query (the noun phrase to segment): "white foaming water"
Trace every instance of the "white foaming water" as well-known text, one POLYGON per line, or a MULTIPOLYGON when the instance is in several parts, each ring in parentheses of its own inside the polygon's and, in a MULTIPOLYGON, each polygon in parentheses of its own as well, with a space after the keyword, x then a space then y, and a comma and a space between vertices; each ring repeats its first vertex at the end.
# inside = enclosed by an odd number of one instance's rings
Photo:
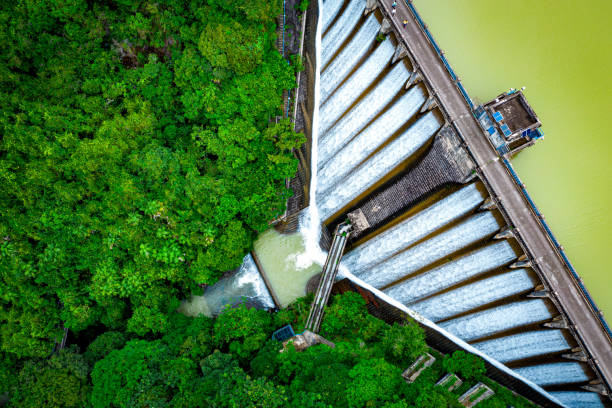
MULTIPOLYGON (((358 98, 363 92, 377 80, 381 73, 387 66, 394 52, 394 49, 390 41, 383 41, 367 59, 330 97, 323 102, 323 98, 321 109, 323 119, 320 125, 320 134, 325 137, 325 134, 334 123, 358 98)), ((332 62, 330 69, 334 68, 332 62)))
POLYGON ((324 135, 318 148, 318 162, 319 168, 340 148, 350 140, 388 104, 404 86, 409 74, 404 64, 400 62, 357 104, 339 121, 327 131, 325 130, 333 124, 332 116, 337 117, 349 106, 342 108, 334 104, 335 95, 328 102, 331 107, 322 118, 325 123, 320 124, 319 134, 324 135), (331 108, 336 109, 341 112, 333 112, 331 108))
MULTIPOLYGON (((349 173, 344 180, 338 181, 336 185, 326 191, 319 203, 322 219, 326 220, 347 204, 376 183, 381 178, 414 153, 430 139, 439 128, 440 124, 437 117, 432 114, 428 114, 411 127, 407 131, 368 160, 349 173)), ((335 159, 328 164, 335 167, 340 172, 344 172, 343 168, 352 167, 343 161, 335 159)))
MULTIPOLYGON (((414 87, 403 96, 365 129, 356 136, 330 159, 320 170, 319 192, 322 192, 334 185, 365 159, 405 124, 411 118, 416 114, 425 100, 425 96, 421 87, 414 87)), ((411 139, 410 145, 418 143, 418 134, 425 135, 424 126, 420 120, 411 130, 404 133, 401 137, 411 139)), ((395 146, 401 151, 395 151, 399 156, 403 157, 412 153, 406 146, 395 146)), ((381 156, 394 164, 398 160, 381 152, 381 156)), ((431 120, 437 122, 434 116, 431 120)), ((393 149, 387 153, 393 153, 393 149)))
POLYGON ((321 10, 322 17, 319 22, 321 23, 322 27, 322 32, 324 32, 336 16, 344 3, 344 0, 328 0, 324 2, 324 7, 319 7, 319 10, 321 10))
MULTIPOLYGON (((354 29, 364 12, 366 3, 366 0, 352 0, 340 16, 335 22, 331 28, 326 32, 321 44, 322 48, 320 61, 319 65, 320 69, 326 66, 337 50, 354 29)), ((320 17, 316 30, 320 30, 320 21, 320 17)), ((323 14, 319 13, 319 17, 323 14)))
POLYGON ((593 392, 581 391, 551 391, 550 393, 562 403, 566 406, 573 408, 606 408, 598 394, 593 392))
POLYGON ((202 296, 193 296, 187 301, 182 304, 178 310, 187 315, 196 316, 199 314, 204 314, 210 316, 215 316, 221 312, 226 305, 232 305, 244 299, 258 302, 264 308, 270 309, 275 307, 274 302, 259 272, 251 254, 249 253, 244 258, 239 270, 234 274, 221 279, 212 286, 206 288, 202 296))
POLYGON ((570 346, 567 342, 561 330, 551 330, 553 329, 526 332, 472 344, 478 349, 503 363, 536 356, 568 350, 570 346))
MULTIPOLYGON (((314 263, 322 265, 325 261, 326 255, 319 246, 319 242, 321 231, 321 222, 316 200, 318 159, 319 114, 320 92, 321 47, 321 36, 322 30, 321 23, 322 13, 319 13, 315 38, 316 59, 315 64, 314 103, 314 107, 312 116, 311 153, 312 151, 311 162, 310 201, 304 216, 300 221, 299 231, 304 237, 304 242, 305 252, 296 257, 296 265, 300 268, 305 269, 309 267, 314 263)), ((319 11, 323 9, 323 5, 322 0, 318 0, 319 11)))
POLYGON ((380 28, 380 25, 373 12, 366 20, 355 36, 351 39, 349 43, 328 66, 323 72, 321 76, 321 103, 325 102, 333 91, 352 70, 357 62, 361 59, 370 48, 380 28))
POLYGON ((412 309, 435 322, 439 321, 513 295, 521 293, 533 288, 535 284, 527 271, 523 269, 520 269, 486 279, 474 283, 410 305, 412 309))
POLYGON ((541 365, 522 367, 513 369, 518 373, 528 379, 542 386, 571 383, 576 383, 588 381, 589 379, 580 363, 576 362, 560 362, 556 363, 542 364, 541 365))
POLYGON ((391 228, 379 234, 345 255, 342 262, 351 272, 358 273, 384 260, 445 225, 465 215, 476 208, 483 201, 485 197, 475 183, 466 186, 391 228))
POLYGON ((453 286, 457 284, 507 264, 516 258, 516 254, 510 245, 505 241, 501 241, 494 244, 481 248, 451 262, 437 267, 429 271, 386 289, 385 293, 403 303, 409 304, 453 286))
POLYGON ((510 329, 553 318, 545 303, 542 299, 534 299, 509 304, 471 314, 439 324, 444 329, 467 341, 470 341, 510 329))
POLYGON ((368 270, 363 271, 356 276, 375 287, 381 288, 411 274, 428 265, 461 249, 485 238, 499 230, 499 225, 491 212, 484 212, 472 216, 467 220, 456 226, 436 236, 392 257, 368 270))

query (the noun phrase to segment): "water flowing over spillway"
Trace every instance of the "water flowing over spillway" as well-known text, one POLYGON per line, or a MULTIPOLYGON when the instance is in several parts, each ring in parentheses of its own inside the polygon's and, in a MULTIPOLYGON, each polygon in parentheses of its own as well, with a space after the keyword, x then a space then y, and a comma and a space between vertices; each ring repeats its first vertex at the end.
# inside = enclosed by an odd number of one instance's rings
POLYGON ((496 339, 475 343, 477 348, 501 362, 506 362, 528 358, 536 356, 548 354, 570 349, 570 347, 566 339, 561 330, 549 330, 544 332, 532 331, 496 339))
POLYGON ((393 255, 433 232, 473 210, 484 200, 484 196, 474 183, 452 194, 424 210, 398 224, 394 227, 382 233, 358 247, 358 249, 348 252, 344 257, 342 262, 352 273, 357 273, 370 267, 393 255))
MULTIPOLYGON (((345 78, 355 65, 366 53, 371 47, 375 37, 380 28, 380 24, 373 13, 366 21, 352 40, 341 52, 327 68, 321 76, 321 103, 325 103, 332 92, 345 78)), ((386 59, 390 59, 394 48, 388 45, 380 49, 390 50, 390 54, 386 59)), ((375 67, 381 66, 383 64, 374 64, 375 67)), ((370 74, 369 78, 373 77, 370 74)))
POLYGON ((500 228, 493 214, 486 212, 477 214, 460 224, 424 242, 398 254, 366 271, 354 275, 377 288, 381 288, 394 282, 405 276, 408 276, 431 263, 487 237, 496 232, 500 228))
POLYGON ((589 408, 603 408, 604 406, 599 396, 593 392, 577 391, 551 391, 550 393, 561 402, 565 405, 570 407, 589 408))
MULTIPOLYGON (((331 127, 337 118, 350 106, 351 101, 342 101, 336 104, 333 96, 327 103, 331 107, 327 111, 328 116, 322 118, 320 126, 320 134, 323 135, 319 149, 318 164, 319 168, 340 148, 352 138, 390 102, 402 88, 404 83, 408 78, 409 72, 403 63, 398 63, 382 81, 373 89, 337 123, 331 127)), ((325 111, 322 106, 321 112, 325 111)))
POLYGON ((340 45, 347 38, 359 21, 362 14, 365 8, 365 1, 361 0, 351 0, 348 5, 343 11, 341 15, 335 23, 326 34, 322 41, 321 56, 321 66, 324 67, 329 61, 340 45))
POLYGON ((543 300, 539 299, 535 299, 517 302, 483 311, 471 314, 441 323, 440 326, 449 331, 468 341, 472 341, 478 339, 520 326, 547 320, 553 317, 543 300))
MULTIPOLYGON (((407 121, 415 115, 425 99, 423 92, 420 88, 414 87, 410 92, 406 93, 403 97, 365 129, 356 136, 342 148, 320 169, 319 178, 319 191, 323 192, 336 184, 353 169, 345 163, 360 163, 366 158, 381 144, 390 137, 407 121)), ((433 129, 437 130, 439 125, 437 119, 431 115, 412 128, 399 138, 415 146, 421 146, 431 135, 433 129)), ((407 146, 402 149, 396 149, 405 154, 399 154, 399 158, 389 158, 389 154, 382 152, 380 160, 388 159, 391 165, 402 161, 402 156, 409 155, 413 150, 407 146)), ((374 176, 378 179, 389 171, 386 167, 374 176)))
POLYGON ((433 298, 421 301, 410 305, 413 310, 423 315, 432 321, 437 322, 453 316, 514 295, 533 289, 534 283, 531 277, 525 269, 520 269, 486 279, 477 282, 463 287, 457 290, 446 293, 433 298))
POLYGON ((576 362, 564 362, 562 363, 553 363, 521 368, 515 370, 525 377, 537 383, 544 385, 550 385, 561 384, 567 381, 566 379, 570 378, 577 382, 587 381, 588 378, 580 364, 576 362))
POLYGON ((411 303, 483 274, 508 263, 517 257, 515 252, 507 242, 503 241, 483 247, 464 256, 426 272, 413 278, 404 281, 385 290, 386 293, 406 304, 411 303))

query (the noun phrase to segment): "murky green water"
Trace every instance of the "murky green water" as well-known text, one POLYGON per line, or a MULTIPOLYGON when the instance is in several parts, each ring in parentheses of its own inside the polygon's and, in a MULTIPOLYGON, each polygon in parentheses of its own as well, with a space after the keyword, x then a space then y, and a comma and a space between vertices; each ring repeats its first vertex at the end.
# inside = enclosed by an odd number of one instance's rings
POLYGON ((254 245, 255 252, 282 306, 285 307, 294 300, 306 294, 305 289, 307 283, 310 278, 322 270, 321 266, 304 258, 304 245, 303 236, 297 233, 286 235, 280 234, 273 228, 260 235, 254 245))
POLYGON ((612 270, 610 266, 610 235, 612 228, 612 157, 612 28, 610 21, 612 2, 608 0, 514 0, 505 2, 485 0, 414 0, 415 5, 472 98, 487 101, 508 88, 526 86, 526 95, 543 124, 544 139, 515 158, 513 164, 543 214, 597 303, 606 314, 608 322, 612 322, 612 270))

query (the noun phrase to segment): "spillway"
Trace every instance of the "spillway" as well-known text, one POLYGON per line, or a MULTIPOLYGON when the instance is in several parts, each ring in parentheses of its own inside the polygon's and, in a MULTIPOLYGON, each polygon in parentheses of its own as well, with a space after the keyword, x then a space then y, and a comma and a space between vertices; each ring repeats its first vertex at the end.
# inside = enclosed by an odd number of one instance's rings
POLYGON ((478 189, 476 184, 470 184, 402 222, 366 242, 355 250, 350 251, 344 257, 341 263, 354 273, 358 273, 388 258, 435 231, 475 209, 484 199, 483 193, 478 189))
MULTIPOLYGON (((356 64, 366 53, 371 48, 377 34, 380 29, 380 24, 373 13, 366 21, 349 43, 339 54, 321 75, 320 94, 321 103, 324 103, 336 88, 352 70, 356 64)), ((387 41, 381 48, 390 49, 391 54, 393 53, 393 47, 387 41)), ((384 64, 376 64, 376 66, 384 66, 384 64)), ((389 55, 388 60, 392 56, 389 55)))
POLYGON ((457 251, 485 238, 496 232, 500 227, 492 213, 486 212, 474 215, 464 222, 424 242, 394 256, 370 269, 354 274, 361 279, 375 287, 381 288, 409 275, 430 264, 457 251))
MULTIPOLYGON (((323 192, 335 185, 353 169, 345 163, 360 163, 368 157, 375 149, 389 138, 405 123, 416 114, 425 99, 425 95, 420 87, 414 87, 402 97, 364 130, 357 135, 330 159, 319 172, 320 180, 319 191, 323 192)), ((404 146, 397 146, 398 143, 394 143, 391 151, 397 152, 397 158, 383 151, 380 155, 393 165, 402 161, 414 151, 410 146, 421 146, 431 134, 427 127, 437 130, 439 122, 433 115, 429 114, 401 136, 404 146)), ((389 171, 386 167, 371 176, 377 180, 389 171)), ((367 168, 372 169, 371 165, 367 168)))
POLYGON ((586 374, 582 365, 576 362, 559 362, 519 368, 515 369, 516 372, 528 379, 540 385, 553 385, 567 383, 569 381, 577 383, 585 382, 589 380, 589 378, 586 374))
POLYGON ((341 15, 334 24, 324 35, 322 39, 321 56, 321 66, 325 67, 339 47, 347 38, 359 21, 362 14, 365 8, 365 1, 361 0, 351 0, 347 7, 343 11, 341 15))
POLYGON ((532 299, 513 303, 478 312, 440 323, 441 327, 463 339, 471 341, 515 328, 547 320, 553 317, 545 302, 540 299, 532 299))
POLYGON ((409 304, 465 281, 507 264, 516 258, 516 254, 510 245, 504 240, 481 248, 448 263, 435 268, 420 275, 402 282, 385 290, 388 295, 405 304, 409 304))
POLYGON ((475 347, 502 362, 507 362, 555 353, 570 349, 570 346, 567 341, 561 330, 547 330, 543 331, 531 331, 500 338, 474 343, 475 347))
MULTIPOLYGON (((326 121, 320 128, 321 131, 327 131, 335 119, 336 119, 352 104, 357 100, 358 96, 362 94, 382 72, 390 61, 394 52, 394 47, 388 40, 378 45, 373 53, 367 57, 367 60, 353 73, 349 77, 337 90, 336 87, 344 78, 344 76, 336 78, 327 88, 327 93, 322 92, 322 97, 325 102, 320 108, 330 112, 335 116, 326 119, 326 121)), ((335 70, 349 72, 350 56, 341 53, 328 68, 323 74, 324 76, 330 71, 335 70)))
MULTIPOLYGON (((334 154, 371 121, 396 95, 403 87, 404 83, 410 74, 404 64, 400 62, 394 66, 392 70, 362 99, 338 122, 332 128, 331 126, 334 122, 334 118, 338 118, 348 106, 346 102, 332 105, 327 110, 328 117, 322 116, 320 130, 323 137, 320 141, 318 163, 319 169, 334 154)), ((327 104, 333 104, 335 100, 331 97, 327 104)), ((323 116, 323 106, 320 111, 323 116)))
POLYGON ((322 32, 326 31, 329 27, 330 24, 337 15, 342 7, 345 0, 325 0, 322 12, 322 17, 321 21, 322 27, 322 32))
POLYGON ((522 293, 534 288, 535 282, 528 272, 524 269, 519 269, 473 283, 464 287, 410 305, 411 309, 423 315, 432 321, 437 322, 448 318, 505 298, 522 293))
MULTIPOLYGON (((467 152, 464 136, 456 125, 459 118, 451 118, 437 105, 442 99, 432 93, 431 84, 418 63, 402 48, 400 35, 382 21, 385 14, 375 9, 364 15, 366 0, 325 0, 318 29, 323 36, 317 49, 321 58, 309 55, 310 62, 314 64, 315 97, 301 109, 312 111, 311 150, 303 149, 304 160, 310 164, 310 190, 296 191, 311 199, 307 216, 321 221, 329 232, 347 218, 363 221, 363 229, 351 236, 342 266, 359 278, 463 340, 550 391, 571 407, 603 407, 599 396, 578 387, 597 378, 588 365, 567 359, 581 358, 581 345, 573 336, 535 267, 527 262, 516 230, 506 224, 507 216, 488 196, 489 184, 472 180, 483 170, 467 152)), ((266 300, 265 286, 249 278, 240 284, 250 295, 266 300)), ((318 241, 319 222, 314 222, 309 235, 315 248, 318 241)), ((250 260, 245 257, 244 276, 250 276, 250 260)), ((214 297, 218 290, 215 286, 206 290, 214 297)), ((234 300, 224 299, 215 304, 234 300)))
MULTIPOLYGON (((339 180, 335 186, 329 188, 318 203, 321 213, 322 219, 327 219, 349 202, 374 184, 378 180, 407 158, 430 139, 439 128, 440 124, 437 118, 432 114, 427 114, 413 125, 403 134, 367 161, 354 170, 343 180, 339 180)), ((340 171, 347 166, 345 162, 333 159, 327 165, 332 166, 331 173, 335 167, 340 171)))
POLYGON ((581 408, 606 408, 602 401, 600 397, 596 394, 592 392, 578 391, 551 391, 550 393, 560 401, 567 406, 581 408))

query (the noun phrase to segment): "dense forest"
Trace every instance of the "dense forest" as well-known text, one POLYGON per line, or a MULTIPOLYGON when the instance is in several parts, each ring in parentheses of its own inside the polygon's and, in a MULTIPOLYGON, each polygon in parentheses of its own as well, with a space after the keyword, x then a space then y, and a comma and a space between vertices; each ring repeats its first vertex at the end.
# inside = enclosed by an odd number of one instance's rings
POLYGON ((183 297, 196 290, 198 284, 213 284, 223 272, 238 266, 257 233, 267 227, 267 222, 283 211, 288 192, 283 181, 294 174, 297 164, 290 151, 305 140, 287 120, 273 120, 282 113, 283 91, 295 86, 295 72, 274 47, 276 36, 275 16, 282 12, 282 0, 253 0, 238 2, 219 0, 18 0, 0 3, 0 38, 3 44, 0 63, 0 349, 6 362, 28 357, 47 358, 67 328, 77 334, 92 328, 145 336, 167 333, 171 324, 169 317, 183 297))
POLYGON ((273 314, 241 306, 226 310, 215 320, 205 317, 192 318, 176 313, 169 315, 169 329, 165 335, 142 338, 133 334, 110 331, 102 333, 81 353, 76 346, 71 346, 47 359, 33 360, 25 364, 16 377, 7 376, 2 381, 10 385, 12 407, 157 407, 220 407, 234 408, 249 407, 352 408, 371 407, 400 408, 417 407, 421 408, 460 407, 457 397, 478 381, 483 381, 495 390, 495 396, 480 403, 478 408, 533 407, 530 403, 485 378, 483 360, 460 351, 446 357, 427 347, 422 329, 412 321, 390 326, 368 314, 362 297, 354 292, 335 296, 324 318, 321 333, 336 344, 333 348, 323 344, 313 346, 302 352, 271 339, 273 329, 292 323, 297 330, 302 330, 312 297, 302 298, 286 309, 273 314), (425 350, 438 358, 412 385, 405 382, 400 373, 425 350), (466 382, 452 393, 434 384, 447 372, 457 373, 466 382))

